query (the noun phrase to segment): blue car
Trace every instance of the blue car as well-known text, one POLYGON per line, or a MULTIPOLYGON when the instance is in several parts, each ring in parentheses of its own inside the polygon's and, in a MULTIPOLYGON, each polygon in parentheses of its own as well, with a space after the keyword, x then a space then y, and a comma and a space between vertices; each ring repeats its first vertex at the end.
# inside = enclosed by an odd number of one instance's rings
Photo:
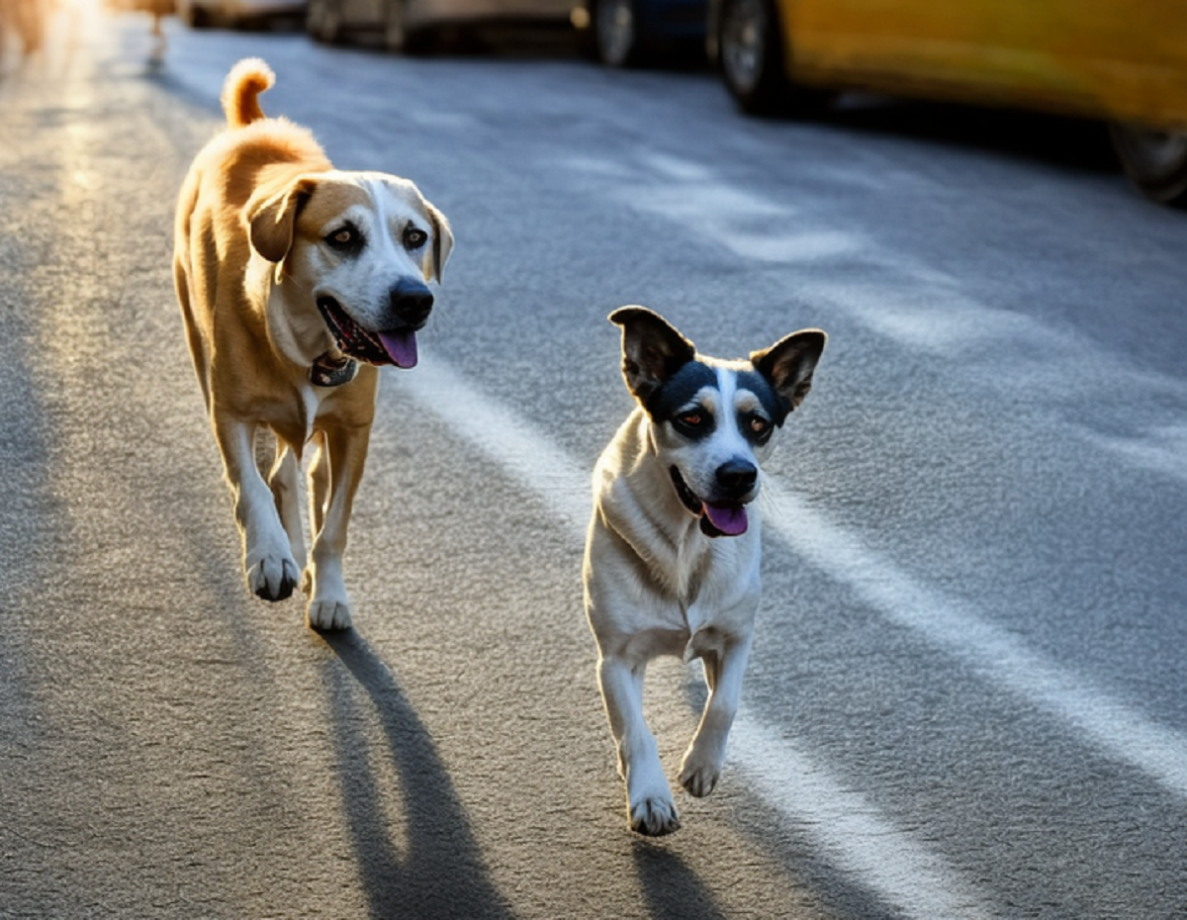
POLYGON ((656 61, 662 54, 692 50, 702 57, 706 34, 707 0, 581 0, 581 4, 573 11, 572 20, 580 32, 582 45, 585 51, 608 66, 617 67, 637 66, 656 61))

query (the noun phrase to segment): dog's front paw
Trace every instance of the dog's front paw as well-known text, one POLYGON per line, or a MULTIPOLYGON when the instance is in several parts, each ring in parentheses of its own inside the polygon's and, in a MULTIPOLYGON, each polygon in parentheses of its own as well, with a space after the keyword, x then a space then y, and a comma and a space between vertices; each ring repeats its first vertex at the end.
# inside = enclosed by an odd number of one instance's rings
POLYGON ((630 826, 633 831, 646 836, 662 836, 678 830, 680 826, 679 816, 675 805, 670 797, 651 797, 631 804, 629 818, 630 826))
POLYGON ((307 612, 308 626, 313 629, 326 631, 350 629, 352 625, 352 616, 349 602, 344 600, 326 599, 314 599, 309 604, 307 612))
POLYGON ((691 795, 699 798, 707 796, 713 791, 720 777, 720 764, 704 762, 691 754, 685 758, 679 777, 679 781, 683 788, 691 795))
POLYGON ((298 583, 299 571, 291 556, 275 554, 262 554, 254 556, 249 555, 245 561, 246 577, 249 588, 253 593, 262 599, 272 601, 285 600, 291 596, 298 583))
POLYGON ((340 565, 333 561, 319 565, 313 563, 305 570, 302 581, 302 589, 310 599, 307 610, 307 621, 310 628, 317 630, 342 630, 350 628, 352 624, 351 602, 341 575, 340 565))

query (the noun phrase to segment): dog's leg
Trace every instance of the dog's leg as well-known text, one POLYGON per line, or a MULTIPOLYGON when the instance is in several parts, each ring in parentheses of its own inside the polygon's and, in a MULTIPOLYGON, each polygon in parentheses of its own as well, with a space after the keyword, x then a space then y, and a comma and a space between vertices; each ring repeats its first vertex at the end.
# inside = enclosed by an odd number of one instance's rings
POLYGON ((605 656, 599 660, 598 671, 600 687, 612 734, 617 746, 619 771, 626 784, 628 820, 633 831, 650 836, 660 836, 679 829, 678 813, 659 759, 656 741, 645 722, 642 705, 643 683, 645 662, 633 665, 619 657, 605 656))
POLYGON ((296 585, 299 570, 292 556, 288 539, 280 520, 272 492, 256 465, 254 451, 255 426, 217 414, 214 421, 215 435, 224 463, 226 477, 233 493, 236 519, 242 536, 245 576, 250 590, 263 599, 276 601, 288 598, 296 585))
POLYGON ((692 796, 703 797, 712 792, 720 776, 725 754, 727 738, 739 705, 743 677, 749 655, 751 638, 731 639, 722 644, 721 648, 706 652, 702 660, 706 679, 710 692, 697 730, 683 758, 679 778, 681 784, 692 796))
MULTIPOLYGON (((347 541, 347 530, 355 496, 363 472, 370 434, 369 426, 352 427, 342 426, 324 432, 321 452, 327 455, 318 459, 319 465, 328 462, 328 497, 325 493, 324 483, 318 484, 315 478, 313 502, 322 509, 320 524, 315 535, 307 574, 309 595, 308 616, 309 626, 318 629, 345 629, 351 627, 352 619, 350 601, 343 578, 342 563, 347 541)), ((315 477, 326 475, 322 472, 315 472, 315 477)))
POLYGON ((311 442, 315 449, 310 461, 308 471, 310 521, 312 533, 316 535, 322 529, 329 497, 330 483, 329 456, 322 431, 316 431, 311 442))
MULTIPOLYGON (((323 525, 330 492, 330 475, 328 451, 323 432, 316 430, 309 443, 313 448, 307 471, 307 490, 309 518, 312 535, 316 537, 323 525)), ((313 594, 313 574, 311 568, 306 561, 302 574, 301 591, 310 599, 313 594)))
POLYGON ((288 536, 292 554, 299 570, 304 569, 306 562, 306 543, 299 502, 300 498, 300 465, 295 451, 278 438, 277 443, 277 455, 268 480, 282 525, 288 536))

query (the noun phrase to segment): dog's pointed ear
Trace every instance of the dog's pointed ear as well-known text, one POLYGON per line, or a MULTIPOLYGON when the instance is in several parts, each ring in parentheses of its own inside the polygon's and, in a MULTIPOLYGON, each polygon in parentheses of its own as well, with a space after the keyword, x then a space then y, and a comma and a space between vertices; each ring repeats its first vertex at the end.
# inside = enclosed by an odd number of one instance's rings
POLYGON ((284 260, 292 246, 297 216, 316 186, 316 180, 310 177, 301 177, 278 190, 264 186, 251 196, 244 210, 249 227, 249 237, 252 247, 269 262, 279 263, 284 260))
POLYGON ((800 405, 810 390, 814 371, 827 341, 827 334, 818 329, 804 329, 791 334, 764 350, 752 352, 749 357, 752 364, 773 386, 785 402, 788 413, 800 405))
POLYGON ((449 223, 444 214, 425 200, 425 208, 433 229, 433 236, 431 250, 422 269, 426 280, 434 278, 440 283, 443 277, 443 271, 451 253, 454 243, 454 238, 449 223))
POLYGON ((624 306, 611 313, 607 319, 622 327, 623 376, 629 390, 641 404, 645 404, 653 392, 696 356, 695 346, 657 313, 643 306, 624 306))

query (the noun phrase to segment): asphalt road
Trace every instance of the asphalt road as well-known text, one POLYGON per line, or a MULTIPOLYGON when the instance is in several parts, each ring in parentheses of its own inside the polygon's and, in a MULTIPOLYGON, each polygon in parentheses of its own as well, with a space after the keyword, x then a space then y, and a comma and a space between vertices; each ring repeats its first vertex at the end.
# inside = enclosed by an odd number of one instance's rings
MULTIPOLYGON (((710 73, 608 72, 556 51, 415 60, 312 45, 298 35, 171 32, 164 66, 150 67, 147 22, 133 18, 66 29, 40 59, 4 62, 0 94, 0 586, 0 918, 737 918, 1165 920, 1187 916, 1187 303, 1187 218, 1140 201, 1112 164, 1094 125, 943 107, 856 100, 818 123, 743 120, 710 73), (329 637, 305 629, 301 599, 265 605, 244 588, 230 503, 185 347, 169 273, 173 200, 190 158, 220 124, 216 95, 231 63, 258 53, 279 75, 264 108, 312 126, 338 165, 410 176, 452 220, 458 239, 416 371, 388 372, 347 558, 357 629, 329 637), (832 335, 813 391, 767 468, 764 605, 726 774, 710 799, 678 797, 684 828, 657 842, 630 834, 594 677, 594 647, 581 613, 580 560, 592 462, 630 407, 607 312, 632 301, 661 310, 708 354, 741 355, 804 325, 832 335)), ((672 776, 703 698, 697 671, 671 660, 649 673, 648 714, 672 776)))

